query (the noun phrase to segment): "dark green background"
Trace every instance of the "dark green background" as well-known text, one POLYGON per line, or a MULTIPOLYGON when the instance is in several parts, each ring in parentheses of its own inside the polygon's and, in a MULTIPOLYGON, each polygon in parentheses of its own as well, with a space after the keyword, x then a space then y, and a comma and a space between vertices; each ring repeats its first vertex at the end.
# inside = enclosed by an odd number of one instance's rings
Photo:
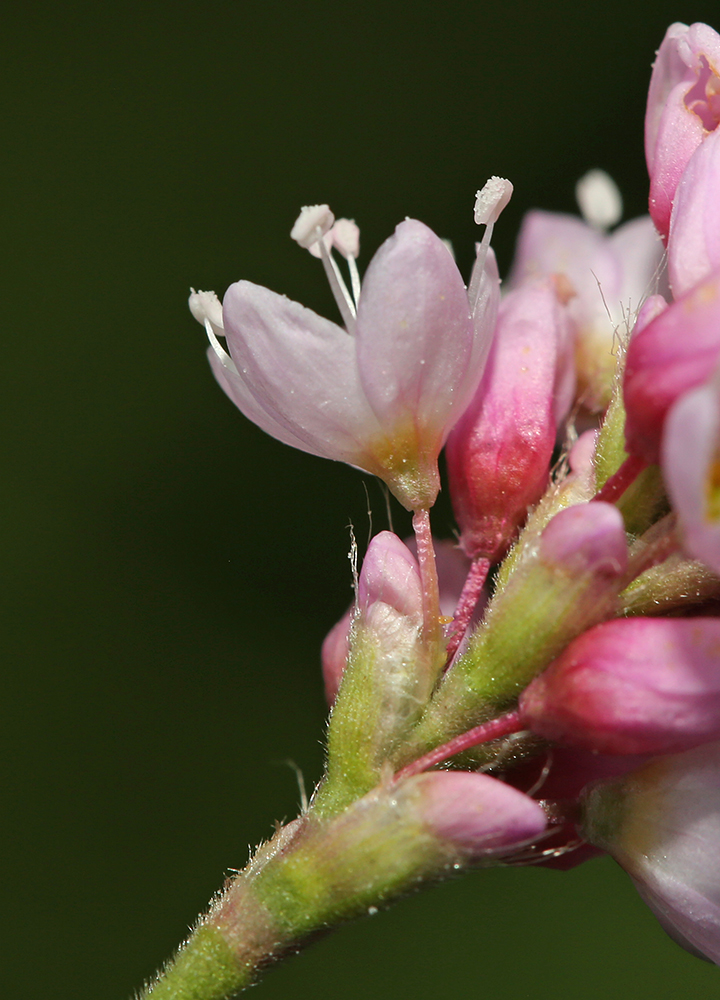
MULTIPOLYGON (((476 234, 471 215, 475 190, 494 172, 512 178, 516 193, 496 232, 501 265, 507 269, 520 216, 532 205, 572 211, 574 181, 588 167, 603 166, 619 180, 631 216, 645 209, 642 114, 652 56, 671 20, 720 20, 717 3, 594 4, 445 2, 439 3, 111 2, 15 5, 3 22, 3 344, 2 367, 4 699, 2 771, 3 996, 124 999, 171 951, 223 878, 299 801, 291 757, 313 783, 320 774, 324 708, 318 665, 319 642, 350 600, 347 522, 367 535, 366 499, 358 473, 284 448, 247 423, 217 389, 206 366, 202 333, 184 305, 190 284, 219 291, 242 275, 334 315, 319 265, 287 239, 299 205, 323 201, 362 225, 363 262, 405 215, 418 217, 452 240, 466 272, 476 234)), ((432 999, 465 993, 484 998, 684 1000, 719 996, 718 971, 686 955, 665 938, 620 871, 605 859, 568 874, 522 869, 479 873, 401 903, 395 910, 342 930, 269 975, 254 997, 432 999)), ((376 528, 384 526, 382 494, 369 483, 376 528)), ((453 524, 444 500, 435 519, 438 532, 449 536, 453 524)))

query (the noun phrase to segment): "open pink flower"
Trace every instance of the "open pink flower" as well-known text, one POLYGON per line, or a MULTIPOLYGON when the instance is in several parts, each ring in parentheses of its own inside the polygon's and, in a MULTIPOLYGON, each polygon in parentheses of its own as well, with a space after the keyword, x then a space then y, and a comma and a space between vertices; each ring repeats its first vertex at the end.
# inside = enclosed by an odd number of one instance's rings
MULTIPOLYGON (((345 329, 284 297, 244 280, 229 287, 223 302, 223 323, 229 354, 220 346, 212 326, 207 330, 211 341, 210 361, 219 384, 246 416, 279 440, 310 453, 343 461, 380 476, 408 509, 428 508, 434 502, 439 486, 437 459, 449 430, 470 401, 481 376, 490 342, 499 292, 491 255, 475 283, 483 289, 478 301, 471 304, 458 268, 444 243, 421 222, 406 219, 376 253, 368 267, 362 286, 353 270, 354 298, 343 287, 326 245, 319 244, 329 274, 345 321, 345 329)), ((311 247, 331 231, 333 218, 326 206, 318 206, 299 220, 292 234, 303 246, 311 247)))
POLYGON ((577 363, 578 399, 591 410, 603 409, 609 400, 616 365, 615 338, 618 329, 623 333, 646 295, 654 290, 662 247, 650 219, 644 216, 624 224, 610 234, 572 215, 533 210, 524 217, 509 285, 514 288, 528 279, 554 277, 559 293, 567 301, 567 311, 573 326, 574 343, 569 342, 570 361, 577 363))
POLYGON ((689 26, 676 22, 669 28, 657 54, 649 89, 645 125, 645 149, 650 181, 650 214, 659 232, 666 240, 670 227, 670 218, 677 187, 684 170, 695 150, 720 123, 720 36, 708 26, 699 22, 689 26))

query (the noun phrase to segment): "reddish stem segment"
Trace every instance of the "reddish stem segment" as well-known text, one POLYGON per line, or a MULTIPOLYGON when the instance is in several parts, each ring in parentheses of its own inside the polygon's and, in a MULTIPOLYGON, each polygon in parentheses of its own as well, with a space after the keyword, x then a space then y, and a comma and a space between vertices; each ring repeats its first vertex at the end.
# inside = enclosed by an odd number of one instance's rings
POLYGON ((422 586, 423 615, 424 623, 424 640, 433 642, 439 639, 439 589, 435 556, 430 524, 429 510, 421 509, 414 512, 412 521, 417 545, 417 556, 422 586))
POLYGON ((595 496, 594 500, 612 503, 616 502, 646 466, 646 461, 638 456, 630 455, 619 468, 605 483, 595 496))
POLYGON ((453 630, 448 640, 446 666, 450 666, 464 637, 471 620, 474 611, 480 598, 485 581, 491 565, 490 559, 484 558, 476 558, 472 563, 461 593, 453 621, 453 630))
POLYGON ((525 728, 521 715, 518 709, 481 724, 438 747, 404 767, 395 776, 396 780, 420 773, 439 763, 448 759, 463 751, 492 740, 521 731, 525 728))

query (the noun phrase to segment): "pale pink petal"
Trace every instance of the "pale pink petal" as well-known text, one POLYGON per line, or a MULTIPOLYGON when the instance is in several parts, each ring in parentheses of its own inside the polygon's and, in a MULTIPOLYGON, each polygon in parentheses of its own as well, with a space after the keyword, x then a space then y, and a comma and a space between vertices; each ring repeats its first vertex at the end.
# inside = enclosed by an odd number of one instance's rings
POLYGON ((718 517, 717 488, 717 467, 720 444, 720 393, 716 380, 712 381, 681 396, 668 413, 662 444, 662 470, 668 493, 677 514, 685 548, 688 554, 703 562, 716 572, 720 574, 720 521, 718 517))
POLYGON ((286 427, 278 422, 276 418, 261 405, 235 370, 219 358, 215 350, 211 346, 207 352, 209 363, 217 381, 225 393, 244 415, 264 431, 283 443, 303 451, 324 457, 324 453, 316 449, 286 427))
POLYGON ((378 250, 367 269, 357 315, 357 346, 360 375, 366 395, 381 424, 389 434, 395 429, 417 428, 428 450, 439 447, 448 427, 467 404, 468 399, 458 397, 458 386, 464 380, 473 350, 473 330, 465 287, 453 259, 441 240, 421 222, 407 220, 399 225, 394 234, 378 250))
POLYGON ((633 879, 642 896, 674 939, 693 953, 720 965, 720 750, 720 743, 707 743, 681 754, 656 758, 624 777, 591 788, 585 798, 584 833, 588 840, 611 853, 633 879))
POLYGON ((720 269, 671 305, 632 335, 627 352, 623 391, 626 413, 626 447, 629 453, 651 462, 658 462, 663 427, 668 410, 678 397, 705 382, 720 360, 720 269))
POLYGON ((664 247, 650 217, 645 215, 629 221, 616 229, 608 238, 609 245, 612 251, 622 263, 622 270, 618 300, 607 304, 617 324, 637 313, 640 306, 649 296, 665 290, 667 284, 663 263, 664 247))
POLYGON ((271 413, 276 422, 305 442, 305 450, 365 468, 365 442, 382 432, 365 399, 359 380, 355 355, 355 341, 343 329, 293 301, 247 281, 240 281, 230 286, 225 296, 223 309, 228 348, 241 377, 266 412, 271 413))
POLYGON ((668 246, 668 265, 670 282, 675 298, 679 297, 720 266, 720 129, 717 129, 700 145, 689 160, 676 191, 671 219, 668 246))

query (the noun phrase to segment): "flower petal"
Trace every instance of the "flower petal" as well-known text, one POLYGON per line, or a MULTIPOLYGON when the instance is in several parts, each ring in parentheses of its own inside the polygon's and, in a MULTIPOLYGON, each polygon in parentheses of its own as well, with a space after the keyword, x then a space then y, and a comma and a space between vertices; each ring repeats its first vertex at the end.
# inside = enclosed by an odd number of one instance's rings
POLYGON ((295 302, 250 282, 241 281, 231 285, 225 296, 223 310, 228 347, 244 383, 266 413, 304 443, 304 450, 326 457, 345 461, 375 472, 374 465, 366 462, 364 445, 368 438, 381 433, 377 421, 366 401, 358 378, 354 340, 343 329, 295 302))
POLYGON ((405 220, 380 248, 367 268, 357 315, 357 346, 360 375, 365 393, 387 435, 413 427, 428 450, 439 448, 447 429, 469 401, 467 397, 458 396, 457 389, 466 374, 473 347, 473 330, 466 291, 457 267, 444 244, 428 227, 414 220, 405 220))
POLYGON ((676 191, 671 218, 668 246, 668 267, 671 286, 675 297, 679 297, 706 277, 711 271, 720 266, 720 142, 720 130, 716 130, 702 143, 689 160, 676 191))

